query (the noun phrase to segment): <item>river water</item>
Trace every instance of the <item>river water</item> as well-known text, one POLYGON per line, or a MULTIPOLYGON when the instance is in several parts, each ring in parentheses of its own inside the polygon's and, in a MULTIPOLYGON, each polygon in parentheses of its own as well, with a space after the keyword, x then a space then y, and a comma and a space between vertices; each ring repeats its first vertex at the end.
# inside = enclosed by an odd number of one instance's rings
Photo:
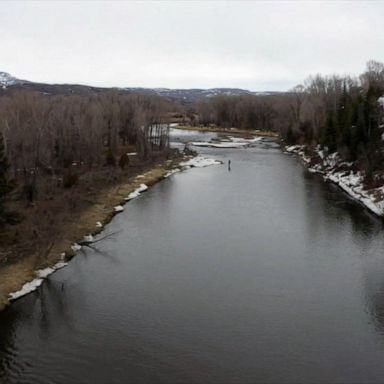
MULTIPOLYGON (((225 164, 176 174, 149 189, 147 193, 128 203, 125 208, 106 228, 104 234, 116 232, 112 238, 99 242, 96 251, 88 249, 72 260, 69 266, 52 275, 39 290, 17 301, 0 315, 0 382, 9 383, 344 383, 384 383, 384 263, 382 222, 372 216, 332 185, 324 183, 319 176, 308 174, 296 158, 284 154, 273 145, 260 144, 248 149, 204 149, 200 151, 233 164, 230 172, 225 164)), ((182 142, 191 138, 175 132, 182 142)))

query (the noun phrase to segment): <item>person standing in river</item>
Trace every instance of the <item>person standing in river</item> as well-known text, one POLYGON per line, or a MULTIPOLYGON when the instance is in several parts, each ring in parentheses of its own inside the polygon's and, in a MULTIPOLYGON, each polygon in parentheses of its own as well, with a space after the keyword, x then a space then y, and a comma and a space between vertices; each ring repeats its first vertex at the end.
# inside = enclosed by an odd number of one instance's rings
POLYGON ((228 160, 228 171, 231 171, 231 160, 228 160))

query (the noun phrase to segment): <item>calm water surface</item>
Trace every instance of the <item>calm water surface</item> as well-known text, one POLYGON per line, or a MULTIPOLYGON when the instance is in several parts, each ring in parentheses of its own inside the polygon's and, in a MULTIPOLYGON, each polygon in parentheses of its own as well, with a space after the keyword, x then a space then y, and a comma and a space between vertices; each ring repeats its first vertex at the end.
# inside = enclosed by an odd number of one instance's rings
MULTIPOLYGON (((259 145, 255 148, 231 150, 205 149, 201 152, 232 162, 231 173, 225 165, 186 171, 161 182, 133 201, 106 227, 105 234, 119 231, 113 238, 98 243, 98 251, 86 250, 73 259, 68 267, 51 276, 38 291, 16 302, 0 316, 0 382, 9 383, 345 383, 384 383, 384 274, 383 225, 331 185, 305 172, 297 160, 270 146, 259 145)), ((179 134, 181 142, 189 139, 179 134)))

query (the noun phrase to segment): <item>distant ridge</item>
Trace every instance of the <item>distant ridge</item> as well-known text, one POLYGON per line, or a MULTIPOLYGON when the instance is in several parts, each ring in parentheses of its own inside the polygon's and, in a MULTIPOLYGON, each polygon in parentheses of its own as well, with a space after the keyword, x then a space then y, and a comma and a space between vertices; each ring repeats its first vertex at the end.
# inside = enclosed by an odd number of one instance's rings
POLYGON ((18 79, 6 72, 0 72, 0 89, 2 94, 9 89, 30 89, 47 94, 86 94, 103 92, 107 90, 114 90, 120 93, 135 93, 159 95, 182 103, 191 103, 221 95, 230 96, 235 96, 254 95, 265 96, 284 93, 285 92, 253 92, 248 90, 237 88, 222 88, 202 89, 198 88, 194 89, 180 89, 158 88, 122 87, 113 87, 107 88, 76 84, 54 84, 40 83, 18 79))

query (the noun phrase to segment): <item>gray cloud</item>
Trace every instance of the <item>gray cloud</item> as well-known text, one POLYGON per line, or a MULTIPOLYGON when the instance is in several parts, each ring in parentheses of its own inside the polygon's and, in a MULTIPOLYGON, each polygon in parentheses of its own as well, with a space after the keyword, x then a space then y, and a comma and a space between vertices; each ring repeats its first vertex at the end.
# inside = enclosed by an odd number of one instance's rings
POLYGON ((369 59, 384 61, 384 3, 380 1, 335 1, 325 2, 284 1, 182 2, 97 2, 85 1, 81 2, 2 2, 0 10, 1 57, 0 68, 19 77, 37 81, 62 83, 73 82, 102 86, 131 86, 184 88, 201 87, 240 87, 255 90, 285 90, 299 83, 311 73, 360 73, 369 59))

